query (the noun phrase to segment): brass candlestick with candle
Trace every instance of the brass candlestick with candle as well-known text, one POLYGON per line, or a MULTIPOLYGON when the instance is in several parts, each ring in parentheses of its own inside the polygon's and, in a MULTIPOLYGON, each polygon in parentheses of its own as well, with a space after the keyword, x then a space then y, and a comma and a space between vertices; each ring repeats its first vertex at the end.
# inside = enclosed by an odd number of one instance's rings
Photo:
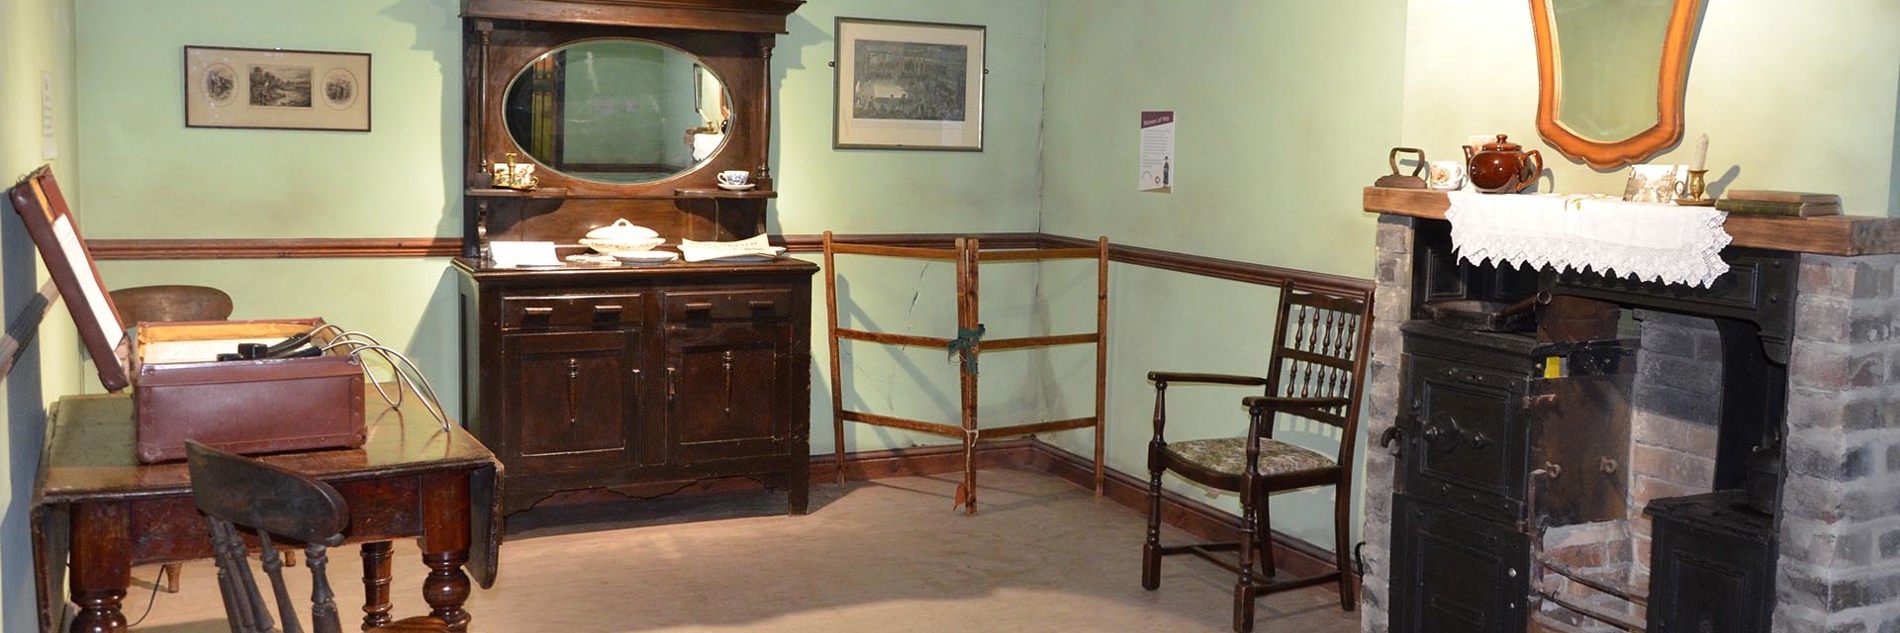
POLYGON ((1714 202, 1713 198, 1706 197, 1705 164, 1708 142, 1708 136, 1704 134, 1699 137, 1694 163, 1687 171, 1687 180, 1682 184, 1682 188, 1676 200, 1676 204, 1682 206, 1712 206, 1714 202))

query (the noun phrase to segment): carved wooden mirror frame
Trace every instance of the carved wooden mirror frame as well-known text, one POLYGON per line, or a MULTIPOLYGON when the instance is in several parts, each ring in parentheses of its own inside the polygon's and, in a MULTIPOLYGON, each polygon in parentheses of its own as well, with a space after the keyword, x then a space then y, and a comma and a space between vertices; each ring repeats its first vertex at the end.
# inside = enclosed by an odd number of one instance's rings
POLYGON ((1656 124, 1630 137, 1615 141, 1598 141, 1579 136, 1556 121, 1560 79, 1558 74, 1556 40, 1549 5, 1553 0, 1529 0, 1536 41, 1540 85, 1536 124, 1540 136, 1567 157, 1581 161, 1595 169, 1612 169, 1644 161, 1680 141, 1683 131, 1683 97, 1690 51, 1704 0, 1675 0, 1668 24, 1659 65, 1656 124))

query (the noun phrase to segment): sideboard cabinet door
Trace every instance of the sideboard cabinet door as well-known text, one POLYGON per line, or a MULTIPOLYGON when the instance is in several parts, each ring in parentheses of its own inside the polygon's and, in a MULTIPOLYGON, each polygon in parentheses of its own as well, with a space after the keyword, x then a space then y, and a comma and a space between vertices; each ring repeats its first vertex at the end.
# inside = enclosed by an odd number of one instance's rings
POLYGON ((667 323, 665 338, 665 367, 668 383, 667 425, 677 433, 676 448, 680 462, 686 465, 709 461, 784 455, 791 435, 791 416, 786 403, 793 402, 792 334, 788 323, 779 319, 753 323, 716 323, 689 321, 667 323))
POLYGON ((790 429, 785 407, 787 386, 785 362, 790 336, 782 331, 721 327, 708 330, 670 330, 667 345, 667 371, 676 382, 668 413, 679 436, 677 445, 681 461, 688 464, 701 461, 781 454, 790 429))
POLYGON ((639 330, 612 330, 593 332, 556 332, 507 334, 502 337, 502 398, 509 431, 502 457, 512 471, 522 474, 546 474, 618 467, 627 463, 630 444, 640 437, 641 414, 638 390, 639 330))

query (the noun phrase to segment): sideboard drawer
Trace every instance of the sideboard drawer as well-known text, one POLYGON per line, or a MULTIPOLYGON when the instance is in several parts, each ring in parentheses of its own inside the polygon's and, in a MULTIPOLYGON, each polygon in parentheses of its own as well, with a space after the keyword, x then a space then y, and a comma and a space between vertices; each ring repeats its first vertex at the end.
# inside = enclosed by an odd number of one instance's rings
POLYGON ((790 317, 793 303, 791 291, 779 289, 754 289, 739 291, 722 291, 718 290, 665 292, 663 300, 665 321, 685 321, 695 319, 754 319, 759 318, 782 319, 790 317))
POLYGON ((501 302, 501 327, 507 330, 535 328, 616 326, 638 320, 642 297, 638 294, 607 295, 504 297, 501 302))

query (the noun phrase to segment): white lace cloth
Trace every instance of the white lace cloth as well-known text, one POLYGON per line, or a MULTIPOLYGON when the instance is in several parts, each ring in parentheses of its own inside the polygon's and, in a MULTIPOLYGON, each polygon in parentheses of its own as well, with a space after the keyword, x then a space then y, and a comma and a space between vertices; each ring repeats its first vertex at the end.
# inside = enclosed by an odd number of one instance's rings
POLYGON ((1713 208, 1630 202, 1584 195, 1498 195, 1452 190, 1446 218, 1451 221, 1453 246, 1463 259, 1479 263, 1493 262, 1538 267, 1549 265, 1558 270, 1588 270, 1618 277, 1633 275, 1641 280, 1706 286, 1730 268, 1718 255, 1732 240, 1723 227, 1727 214, 1713 208))

